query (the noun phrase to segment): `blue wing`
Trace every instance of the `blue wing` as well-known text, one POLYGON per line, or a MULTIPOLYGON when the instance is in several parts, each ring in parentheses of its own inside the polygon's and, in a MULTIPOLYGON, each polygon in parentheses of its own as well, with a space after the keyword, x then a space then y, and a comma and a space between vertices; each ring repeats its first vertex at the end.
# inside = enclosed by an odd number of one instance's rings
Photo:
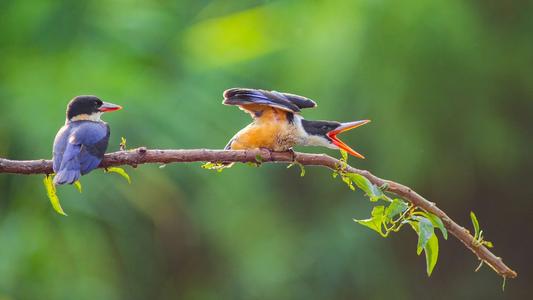
POLYGON ((230 105, 237 105, 256 104, 265 105, 281 109, 287 111, 295 113, 299 112, 303 108, 311 108, 316 106, 316 103, 312 100, 305 97, 287 93, 282 93, 274 91, 268 91, 257 89, 233 88, 225 91, 223 104, 230 105))
POLYGON ((79 179, 81 175, 80 168, 80 163, 78 158, 80 151, 81 145, 77 145, 68 143, 65 148, 60 165, 58 169, 54 178, 54 182, 56 185, 67 184, 71 184, 79 179))
POLYGON ((109 137, 109 127, 104 123, 85 121, 77 121, 69 124, 59 131, 54 145, 54 170, 57 174, 53 181, 57 184, 73 183, 74 181, 78 180, 80 176, 88 173, 98 167, 102 159, 107 148, 109 137))

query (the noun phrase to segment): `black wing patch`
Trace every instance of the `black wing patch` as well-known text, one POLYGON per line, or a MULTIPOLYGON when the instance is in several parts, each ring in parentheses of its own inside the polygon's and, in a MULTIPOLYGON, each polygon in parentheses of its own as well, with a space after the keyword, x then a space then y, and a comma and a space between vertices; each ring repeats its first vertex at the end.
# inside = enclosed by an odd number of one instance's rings
POLYGON ((300 112, 300 109, 316 107, 316 103, 312 100, 305 97, 292 94, 276 92, 277 91, 268 91, 256 89, 236 88, 225 90, 223 104, 228 105, 239 105, 254 104, 265 105, 278 108, 287 111, 295 113, 300 112))

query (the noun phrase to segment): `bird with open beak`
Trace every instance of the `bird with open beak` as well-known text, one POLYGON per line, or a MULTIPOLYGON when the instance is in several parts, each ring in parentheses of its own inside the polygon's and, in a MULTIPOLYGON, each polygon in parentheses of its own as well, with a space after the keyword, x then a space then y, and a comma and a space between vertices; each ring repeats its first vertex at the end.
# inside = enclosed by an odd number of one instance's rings
POLYGON ((110 129, 107 123, 101 120, 101 115, 106 112, 116 111, 122 109, 122 107, 111 103, 105 102, 95 96, 84 96, 74 97, 69 103, 67 107, 65 124, 58 132, 55 138, 53 146, 53 169, 55 173, 54 184, 58 185, 67 184, 71 184, 78 180, 80 176, 88 173, 98 167, 103 158, 107 148, 110 135, 110 129))
POLYGON ((339 139, 337 135, 370 122, 370 120, 364 120, 342 123, 334 121, 317 121, 305 120, 300 114, 300 109, 317 107, 313 100, 297 95, 272 91, 268 91, 256 89, 234 88, 224 91, 223 105, 235 105, 252 116, 253 122, 238 132, 229 142, 225 148, 227 150, 239 150, 264 148, 274 151, 291 151, 293 146, 299 145, 308 146, 321 146, 333 149, 341 149, 354 156, 360 158, 365 158, 339 139))

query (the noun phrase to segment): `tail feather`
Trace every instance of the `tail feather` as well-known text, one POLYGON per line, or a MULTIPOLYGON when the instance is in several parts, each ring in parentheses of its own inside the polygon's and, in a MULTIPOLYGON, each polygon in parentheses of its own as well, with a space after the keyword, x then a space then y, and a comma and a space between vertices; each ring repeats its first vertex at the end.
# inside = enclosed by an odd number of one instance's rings
POLYGON ((53 180, 54 184, 57 185, 67 184, 71 184, 78 180, 81 175, 80 170, 60 170, 55 176, 53 180))

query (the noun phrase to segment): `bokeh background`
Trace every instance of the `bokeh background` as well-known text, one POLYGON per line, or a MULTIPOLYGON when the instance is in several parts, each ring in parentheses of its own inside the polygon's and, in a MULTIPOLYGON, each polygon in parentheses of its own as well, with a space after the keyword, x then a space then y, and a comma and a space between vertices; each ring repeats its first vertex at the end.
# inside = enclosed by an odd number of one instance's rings
MULTIPOLYGON (((415 1, 330 0, 326 1, 162 1, 89 1, 1 0, 0 5, 0 156, 15 159, 49 158, 55 132, 63 124, 65 105, 74 95, 93 94, 126 107, 122 111, 104 116, 113 128, 109 151, 117 151, 121 136, 127 137, 128 147, 175 148, 222 148, 231 136, 251 120, 236 108, 221 105, 223 89, 237 86, 272 89, 305 95, 319 102, 319 109, 304 111, 307 118, 346 121, 368 118, 374 122, 342 137, 368 159, 351 161, 354 165, 411 186, 437 204, 463 225, 470 225, 468 213, 475 210, 487 238, 496 244, 494 251, 519 272, 520 278, 508 281, 505 293, 501 291, 502 279, 485 266, 476 274, 477 259, 454 238, 442 242, 439 262, 431 278, 426 278, 424 257, 415 255, 416 236, 409 228, 385 240, 351 220, 368 216, 372 205, 358 192, 352 192, 326 169, 310 168, 302 179, 297 168, 287 170, 284 165, 237 166, 220 174, 200 168, 200 163, 127 168, 134 182, 129 186, 121 177, 98 170, 83 178, 83 194, 68 186, 58 190, 68 218, 54 213, 45 195, 41 176, 0 175, 0 299, 525 299, 531 297, 533 237, 531 175, 533 72, 533 8, 527 1, 415 1)), ((298 149, 339 156, 338 152, 317 148, 298 149)))

